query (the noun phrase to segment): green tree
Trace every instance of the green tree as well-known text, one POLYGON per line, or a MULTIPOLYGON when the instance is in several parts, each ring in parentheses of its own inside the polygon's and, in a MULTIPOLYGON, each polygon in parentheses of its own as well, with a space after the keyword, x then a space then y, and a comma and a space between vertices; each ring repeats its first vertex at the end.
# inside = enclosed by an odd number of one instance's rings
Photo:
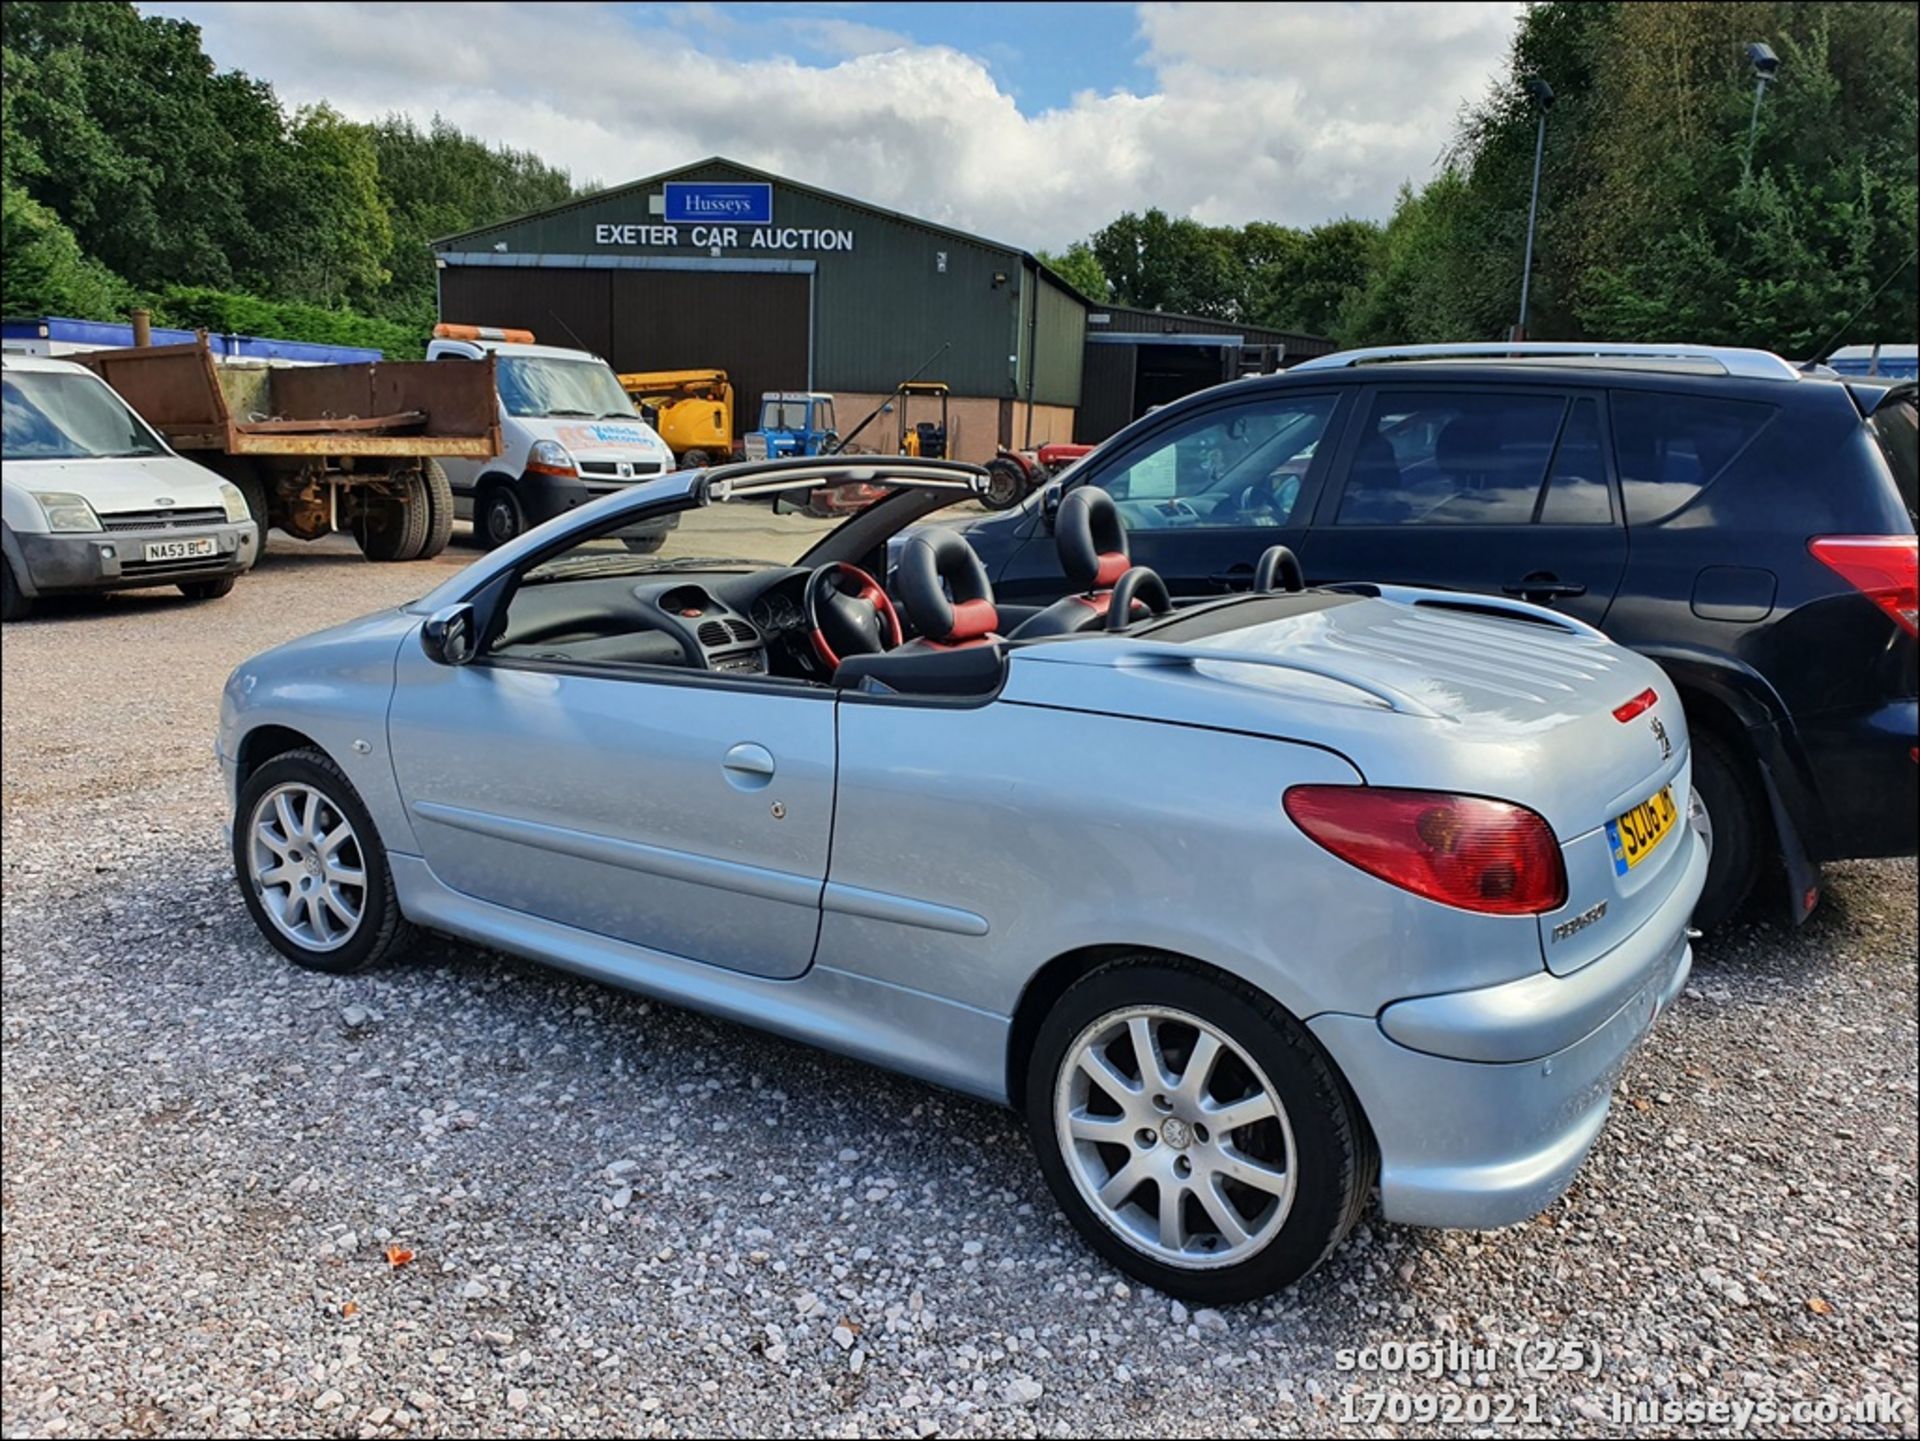
POLYGON ((1096 303, 1106 303, 1110 298, 1109 282, 1098 258, 1086 241, 1075 241, 1063 252, 1054 255, 1044 251, 1037 252, 1037 258, 1071 284, 1083 295, 1096 303))
POLYGON ((83 254, 75 237, 53 212, 30 197, 22 188, 8 181, 0 186, 0 254, 4 254, 4 266, 0 266, 0 312, 12 318, 57 315, 88 319, 115 319, 132 300, 132 291, 125 281, 83 254))
POLYGON ((1237 319, 1242 287, 1239 270, 1231 244, 1231 232, 1208 227, 1188 218, 1171 218, 1157 208, 1140 215, 1127 212, 1091 237, 1089 245, 1110 285, 1113 299, 1122 304, 1224 319, 1237 319))
POLYGON ((274 224, 282 249, 266 288, 275 295, 299 299, 327 308, 375 299, 391 275, 384 264, 393 247, 393 231, 381 189, 378 151, 367 128, 349 123, 332 108, 322 105, 301 111, 295 119, 276 169, 279 182, 274 224))

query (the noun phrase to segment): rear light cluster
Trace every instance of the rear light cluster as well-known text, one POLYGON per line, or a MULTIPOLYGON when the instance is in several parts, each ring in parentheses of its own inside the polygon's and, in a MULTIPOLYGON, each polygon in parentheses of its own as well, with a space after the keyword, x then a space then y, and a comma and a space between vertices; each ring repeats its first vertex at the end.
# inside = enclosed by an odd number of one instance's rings
POLYGON ((1470 911, 1498 915, 1529 915, 1555 910, 1565 903, 1567 887, 1561 848, 1542 816, 1520 805, 1490 799, 1427 791, 1354 786, 1308 786, 1292 786, 1282 798, 1286 813, 1307 836, 1338 857, 1372 875, 1420 896, 1470 911))
POLYGON ((1920 635, 1920 537, 1912 536, 1817 537, 1809 541, 1809 552, 1880 606, 1910 636, 1920 635))

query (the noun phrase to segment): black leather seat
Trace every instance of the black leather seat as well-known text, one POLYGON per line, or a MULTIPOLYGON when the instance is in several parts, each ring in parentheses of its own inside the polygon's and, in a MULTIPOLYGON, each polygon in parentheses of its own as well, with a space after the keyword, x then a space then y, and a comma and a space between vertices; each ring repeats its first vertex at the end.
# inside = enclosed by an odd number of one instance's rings
POLYGON ((1130 567, 1130 551, 1125 526, 1117 506, 1106 492, 1088 484, 1070 491, 1061 502, 1054 521, 1057 552, 1072 592, 1020 625, 1011 638, 1021 640, 1105 629, 1113 586, 1130 567))
POLYGON ((918 635, 893 653, 987 645, 1000 641, 998 612, 994 604, 991 583, 979 558, 959 532, 935 525, 914 534, 907 543, 896 567, 895 588, 918 635))

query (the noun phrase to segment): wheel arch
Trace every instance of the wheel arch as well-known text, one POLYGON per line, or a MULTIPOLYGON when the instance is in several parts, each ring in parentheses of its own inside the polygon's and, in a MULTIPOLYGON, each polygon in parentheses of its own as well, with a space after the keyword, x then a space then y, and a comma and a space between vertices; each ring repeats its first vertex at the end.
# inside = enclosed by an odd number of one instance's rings
POLYGON ((1110 962, 1132 957, 1149 956, 1195 968, 1226 983, 1255 991, 1304 1025, 1306 1019, 1264 987, 1236 971, 1194 955, 1160 945, 1103 943, 1080 946, 1052 957, 1029 978, 1016 1002, 1008 1030, 1004 1061, 1006 1094, 1013 1109, 1023 1110, 1025 1102, 1027 1059, 1046 1016, 1076 982, 1110 962))
POLYGON ((289 726, 267 723, 252 728, 242 737, 237 752, 236 791, 243 786, 260 767, 279 756, 303 749, 316 750, 338 764, 338 759, 329 753, 326 747, 310 736, 289 726))

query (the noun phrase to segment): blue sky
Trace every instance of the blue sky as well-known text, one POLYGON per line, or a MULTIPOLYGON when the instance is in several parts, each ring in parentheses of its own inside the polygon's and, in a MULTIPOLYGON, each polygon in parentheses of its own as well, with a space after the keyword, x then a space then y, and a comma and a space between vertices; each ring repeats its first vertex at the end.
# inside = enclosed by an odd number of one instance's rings
POLYGON ((785 4, 479 3, 475 0, 234 3, 162 0, 141 9, 194 19, 215 62, 268 80, 290 106, 326 103, 356 119, 401 111, 423 122, 438 114, 485 140, 535 152, 579 177, 613 185, 715 154, 1028 248, 1060 248, 1127 210, 1157 207, 1214 224, 1263 219, 1304 226, 1346 215, 1385 219, 1401 183, 1430 178, 1464 107, 1504 80, 1519 5, 1505 0, 1227 4, 785 4))
POLYGON ((979 57, 1024 115, 1067 105, 1080 91, 1106 92, 1151 83, 1135 5, 1116 3, 1051 3, 1004 5, 937 3, 892 4, 635 5, 628 7, 640 22, 663 21, 704 36, 713 49, 741 60, 763 60, 794 53, 824 64, 846 57, 851 46, 883 46, 893 35, 923 46, 944 46, 979 57))

